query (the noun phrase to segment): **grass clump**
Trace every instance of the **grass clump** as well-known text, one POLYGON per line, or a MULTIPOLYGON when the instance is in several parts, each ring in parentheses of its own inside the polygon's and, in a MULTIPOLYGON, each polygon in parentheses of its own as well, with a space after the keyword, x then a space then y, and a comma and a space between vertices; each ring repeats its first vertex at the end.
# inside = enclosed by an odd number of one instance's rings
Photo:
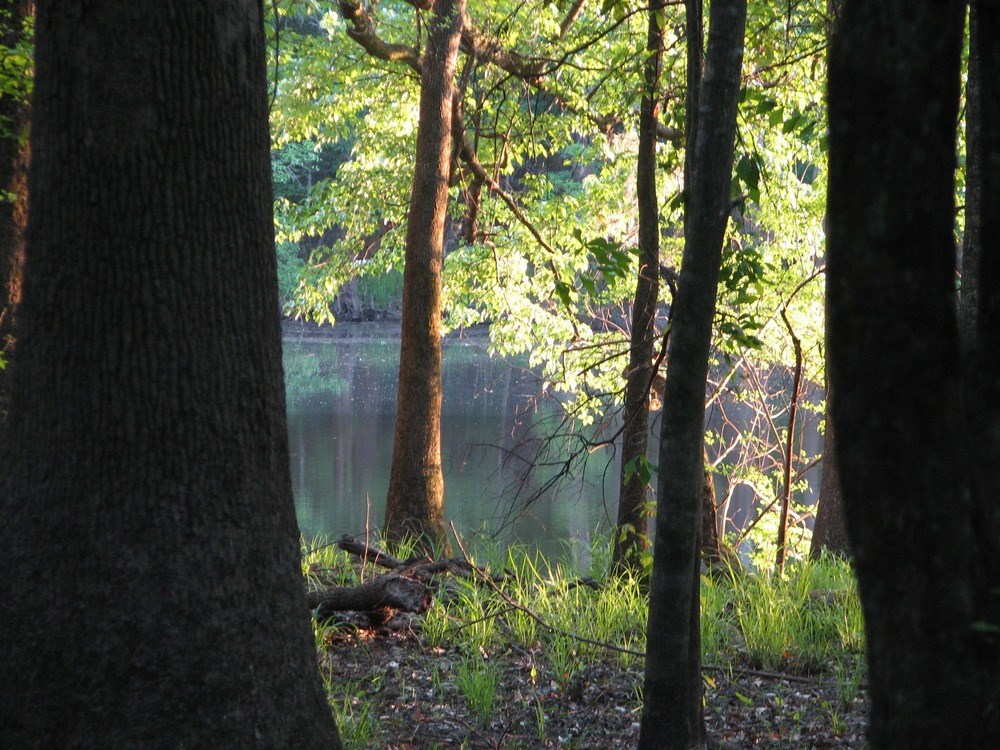
POLYGON ((356 696, 337 698, 330 701, 334 714, 342 744, 345 750, 367 750, 372 747, 377 732, 378 726, 371 709, 366 703, 356 696))
POLYGON ((481 725, 486 725, 493 713, 496 697, 497 688, 500 681, 501 673, 498 668, 481 657, 472 657, 459 664, 456 673, 456 683, 462 694, 468 706, 481 725))
POLYGON ((792 671, 812 673, 831 669, 840 654, 859 655, 863 647, 863 623, 860 606, 853 580, 846 563, 830 556, 816 561, 797 561, 788 565, 784 574, 769 572, 746 576, 733 587, 731 594, 736 623, 752 665, 766 669, 787 669, 792 671))
POLYGON ((301 563, 304 578, 309 586, 338 585, 344 586, 356 584, 359 579, 357 570, 352 564, 351 555, 337 547, 335 542, 323 537, 318 537, 307 543, 303 540, 302 544, 301 563))

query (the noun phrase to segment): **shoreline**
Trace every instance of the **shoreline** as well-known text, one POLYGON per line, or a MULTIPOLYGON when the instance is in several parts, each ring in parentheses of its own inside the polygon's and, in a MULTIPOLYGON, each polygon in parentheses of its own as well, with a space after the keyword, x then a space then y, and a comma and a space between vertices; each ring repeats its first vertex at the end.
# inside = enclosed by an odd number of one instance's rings
MULTIPOLYGON (((281 318, 282 341, 356 341, 392 339, 399 340, 401 336, 401 322, 400 318, 371 321, 338 321, 334 324, 318 324, 314 322, 292 318, 281 318)), ((464 340, 483 341, 488 338, 489 330, 488 324, 487 323, 450 332, 441 338, 443 342, 452 343, 464 340)))

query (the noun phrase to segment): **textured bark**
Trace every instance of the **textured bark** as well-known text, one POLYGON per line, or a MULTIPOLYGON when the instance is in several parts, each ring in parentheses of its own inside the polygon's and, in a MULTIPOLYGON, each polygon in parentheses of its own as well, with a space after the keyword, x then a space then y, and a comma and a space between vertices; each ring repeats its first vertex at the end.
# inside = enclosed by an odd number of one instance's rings
MULTIPOLYGON (((989 85, 981 85, 978 93, 979 117, 978 138, 970 155, 972 161, 980 165, 981 195, 977 208, 979 215, 977 225, 981 249, 979 272, 979 310, 977 322, 977 334, 980 340, 978 366, 989 368, 981 371, 999 392, 1000 384, 993 375, 996 353, 1000 348, 1000 261, 1000 84, 1000 6, 995 0, 979 0, 973 4, 976 29, 973 58, 978 63, 978 80, 989 85)), ((1000 394, 992 392, 987 397, 996 397, 1000 394)))
POLYGON ((420 581, 396 575, 388 574, 355 586, 345 587, 331 587, 309 591, 308 604, 311 609, 316 610, 318 619, 324 619, 336 612, 349 611, 372 612, 389 608, 406 612, 421 613, 429 606, 430 596, 427 586, 420 581))
POLYGON ((452 103, 455 72, 466 0, 440 0, 435 4, 422 64, 420 108, 415 171, 406 238, 398 406, 384 530, 387 538, 395 542, 412 535, 429 545, 445 545, 444 482, 441 461, 440 435, 441 419, 441 325, 440 314, 441 278, 451 152, 452 103))
MULTIPOLYGON (((818 559, 824 550, 845 557, 850 555, 849 541, 845 523, 842 496, 836 458, 836 444, 831 405, 833 393, 827 381, 826 388, 827 395, 825 409, 825 435, 821 483, 810 551, 810 559, 818 559)), ((828 0, 827 5, 828 11, 827 36, 829 42, 835 32, 842 8, 843 0, 828 0)))
POLYGON ((686 750, 704 743, 701 693, 698 586, 699 582, 698 541, 702 512, 705 389, 722 247, 730 210, 730 191, 746 10, 746 0, 715 0, 711 6, 709 41, 698 112, 698 128, 690 174, 683 260, 672 316, 662 426, 656 536, 648 622, 644 698, 639 747, 686 750))
MULTIPOLYGON (((1000 657, 996 636, 988 631, 999 626, 998 597, 997 461, 995 374, 985 378, 962 357, 954 284, 954 171, 965 4, 961 2, 847 1, 831 48, 829 82, 830 154, 828 273, 828 345, 837 456, 847 523, 866 621, 871 704, 869 733, 872 748, 1000 747, 1000 657)), ((979 4, 982 80, 987 81, 987 59, 998 59, 997 3, 979 4)), ((988 229, 990 210, 985 204, 981 243, 982 270, 999 249, 988 229)), ((994 346, 990 311, 981 306, 977 335, 983 349, 994 346)), ((993 85, 983 88, 982 133, 996 132, 1000 122, 991 119, 985 100, 998 98, 993 85)), ((981 273, 980 303, 997 297, 996 274, 981 273)), ((984 200, 997 205, 984 181, 984 200)), ((984 180, 993 168, 984 161, 984 180)), ((980 159, 991 151, 980 145, 980 159)))
POLYGON ((57 2, 38 2, 27 259, 9 418, 0 456, 0 662, 0 746, 14 748, 340 747, 319 676, 302 579, 288 463, 272 218, 262 5, 258 3, 164 0, 57 2))
MULTIPOLYGON (((742 568, 742 564, 735 550, 719 534, 716 496, 713 470, 706 448, 703 456, 704 470, 702 497, 702 515, 699 541, 700 547, 700 558, 711 569, 721 569, 730 570, 742 568)), ((650 386, 651 395, 650 402, 660 406, 651 406, 651 409, 662 408, 665 380, 658 372, 650 386)))
POLYGON ((701 554, 703 560, 721 560, 722 556, 718 531, 718 520, 715 488, 712 469, 706 454, 704 464, 702 498, 702 517, 699 535, 701 554))
MULTIPOLYGON (((31 155, 27 137, 30 118, 30 104, 8 95, 0 99, 0 359, 8 363, 12 358, 16 342, 16 312, 21 296, 24 239, 27 222, 27 170, 31 155)), ((0 43, 7 48, 15 48, 22 40, 24 20, 33 16, 34 10, 32 0, 3 0, 0 4, 0 17, 3 21, 0 43)), ((0 369, 0 425, 5 419, 7 411, 9 370, 0 369)))
POLYGON ((828 387, 827 396, 826 421, 821 483, 810 550, 810 559, 818 559, 824 550, 847 558, 850 554, 849 542, 845 525, 839 475, 835 458, 836 450, 835 430, 831 416, 831 406, 832 392, 828 387))
POLYGON ((655 331, 653 324, 658 300, 659 256, 659 208, 656 189, 656 140, 657 106, 664 38, 664 29, 657 20, 663 7, 651 7, 648 11, 647 58, 644 67, 644 87, 640 110, 639 139, 636 176, 638 213, 639 269, 633 306, 629 363, 626 378, 619 501, 613 551, 613 564, 623 569, 641 570, 641 554, 648 549, 647 523, 648 483, 646 466, 649 426, 649 398, 652 378, 657 374, 652 367, 655 331))

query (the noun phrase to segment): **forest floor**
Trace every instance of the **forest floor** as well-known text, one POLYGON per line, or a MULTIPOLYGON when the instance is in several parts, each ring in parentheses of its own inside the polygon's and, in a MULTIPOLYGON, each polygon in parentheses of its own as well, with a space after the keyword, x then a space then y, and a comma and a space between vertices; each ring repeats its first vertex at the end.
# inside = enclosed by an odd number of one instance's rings
MULTIPOLYGON (((470 660, 457 648, 429 648, 419 634, 418 619, 403 627, 350 630, 334 628, 320 632, 322 661, 346 748, 386 748, 390 750, 421 750, 435 748, 585 748, 599 750, 636 747, 639 733, 642 667, 637 659, 611 654, 591 658, 568 679, 558 679, 540 649, 528 650, 507 644, 478 660, 493 679, 468 674, 470 660)), ((829 674, 810 676, 753 671, 736 665, 724 668, 712 667, 705 670, 705 720, 711 747, 735 750, 745 748, 863 748, 867 709, 866 692, 858 685, 845 685, 829 674)))

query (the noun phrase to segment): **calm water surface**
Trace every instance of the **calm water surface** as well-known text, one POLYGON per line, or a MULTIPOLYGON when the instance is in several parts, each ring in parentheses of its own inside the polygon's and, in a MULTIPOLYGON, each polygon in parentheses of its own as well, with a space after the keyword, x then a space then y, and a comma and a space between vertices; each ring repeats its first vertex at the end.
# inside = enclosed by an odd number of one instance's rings
MULTIPOLYGON (((617 467, 610 453, 598 452, 589 459, 586 475, 560 484, 556 491, 543 493, 525 512, 522 507, 524 499, 539 489, 553 472, 525 473, 532 452, 527 444, 545 430, 553 408, 534 408, 537 384, 531 374, 488 357, 477 343, 453 342, 444 347, 443 370, 442 448, 446 487, 446 515, 464 535, 486 529, 503 541, 521 541, 548 553, 565 553, 567 541, 579 550, 613 515, 617 486, 617 467)), ((391 329, 375 327, 354 330, 355 337, 319 340, 285 339, 284 351, 292 475, 299 527, 307 539, 317 536, 361 535, 382 525, 390 468, 396 404, 399 342, 391 329)))

